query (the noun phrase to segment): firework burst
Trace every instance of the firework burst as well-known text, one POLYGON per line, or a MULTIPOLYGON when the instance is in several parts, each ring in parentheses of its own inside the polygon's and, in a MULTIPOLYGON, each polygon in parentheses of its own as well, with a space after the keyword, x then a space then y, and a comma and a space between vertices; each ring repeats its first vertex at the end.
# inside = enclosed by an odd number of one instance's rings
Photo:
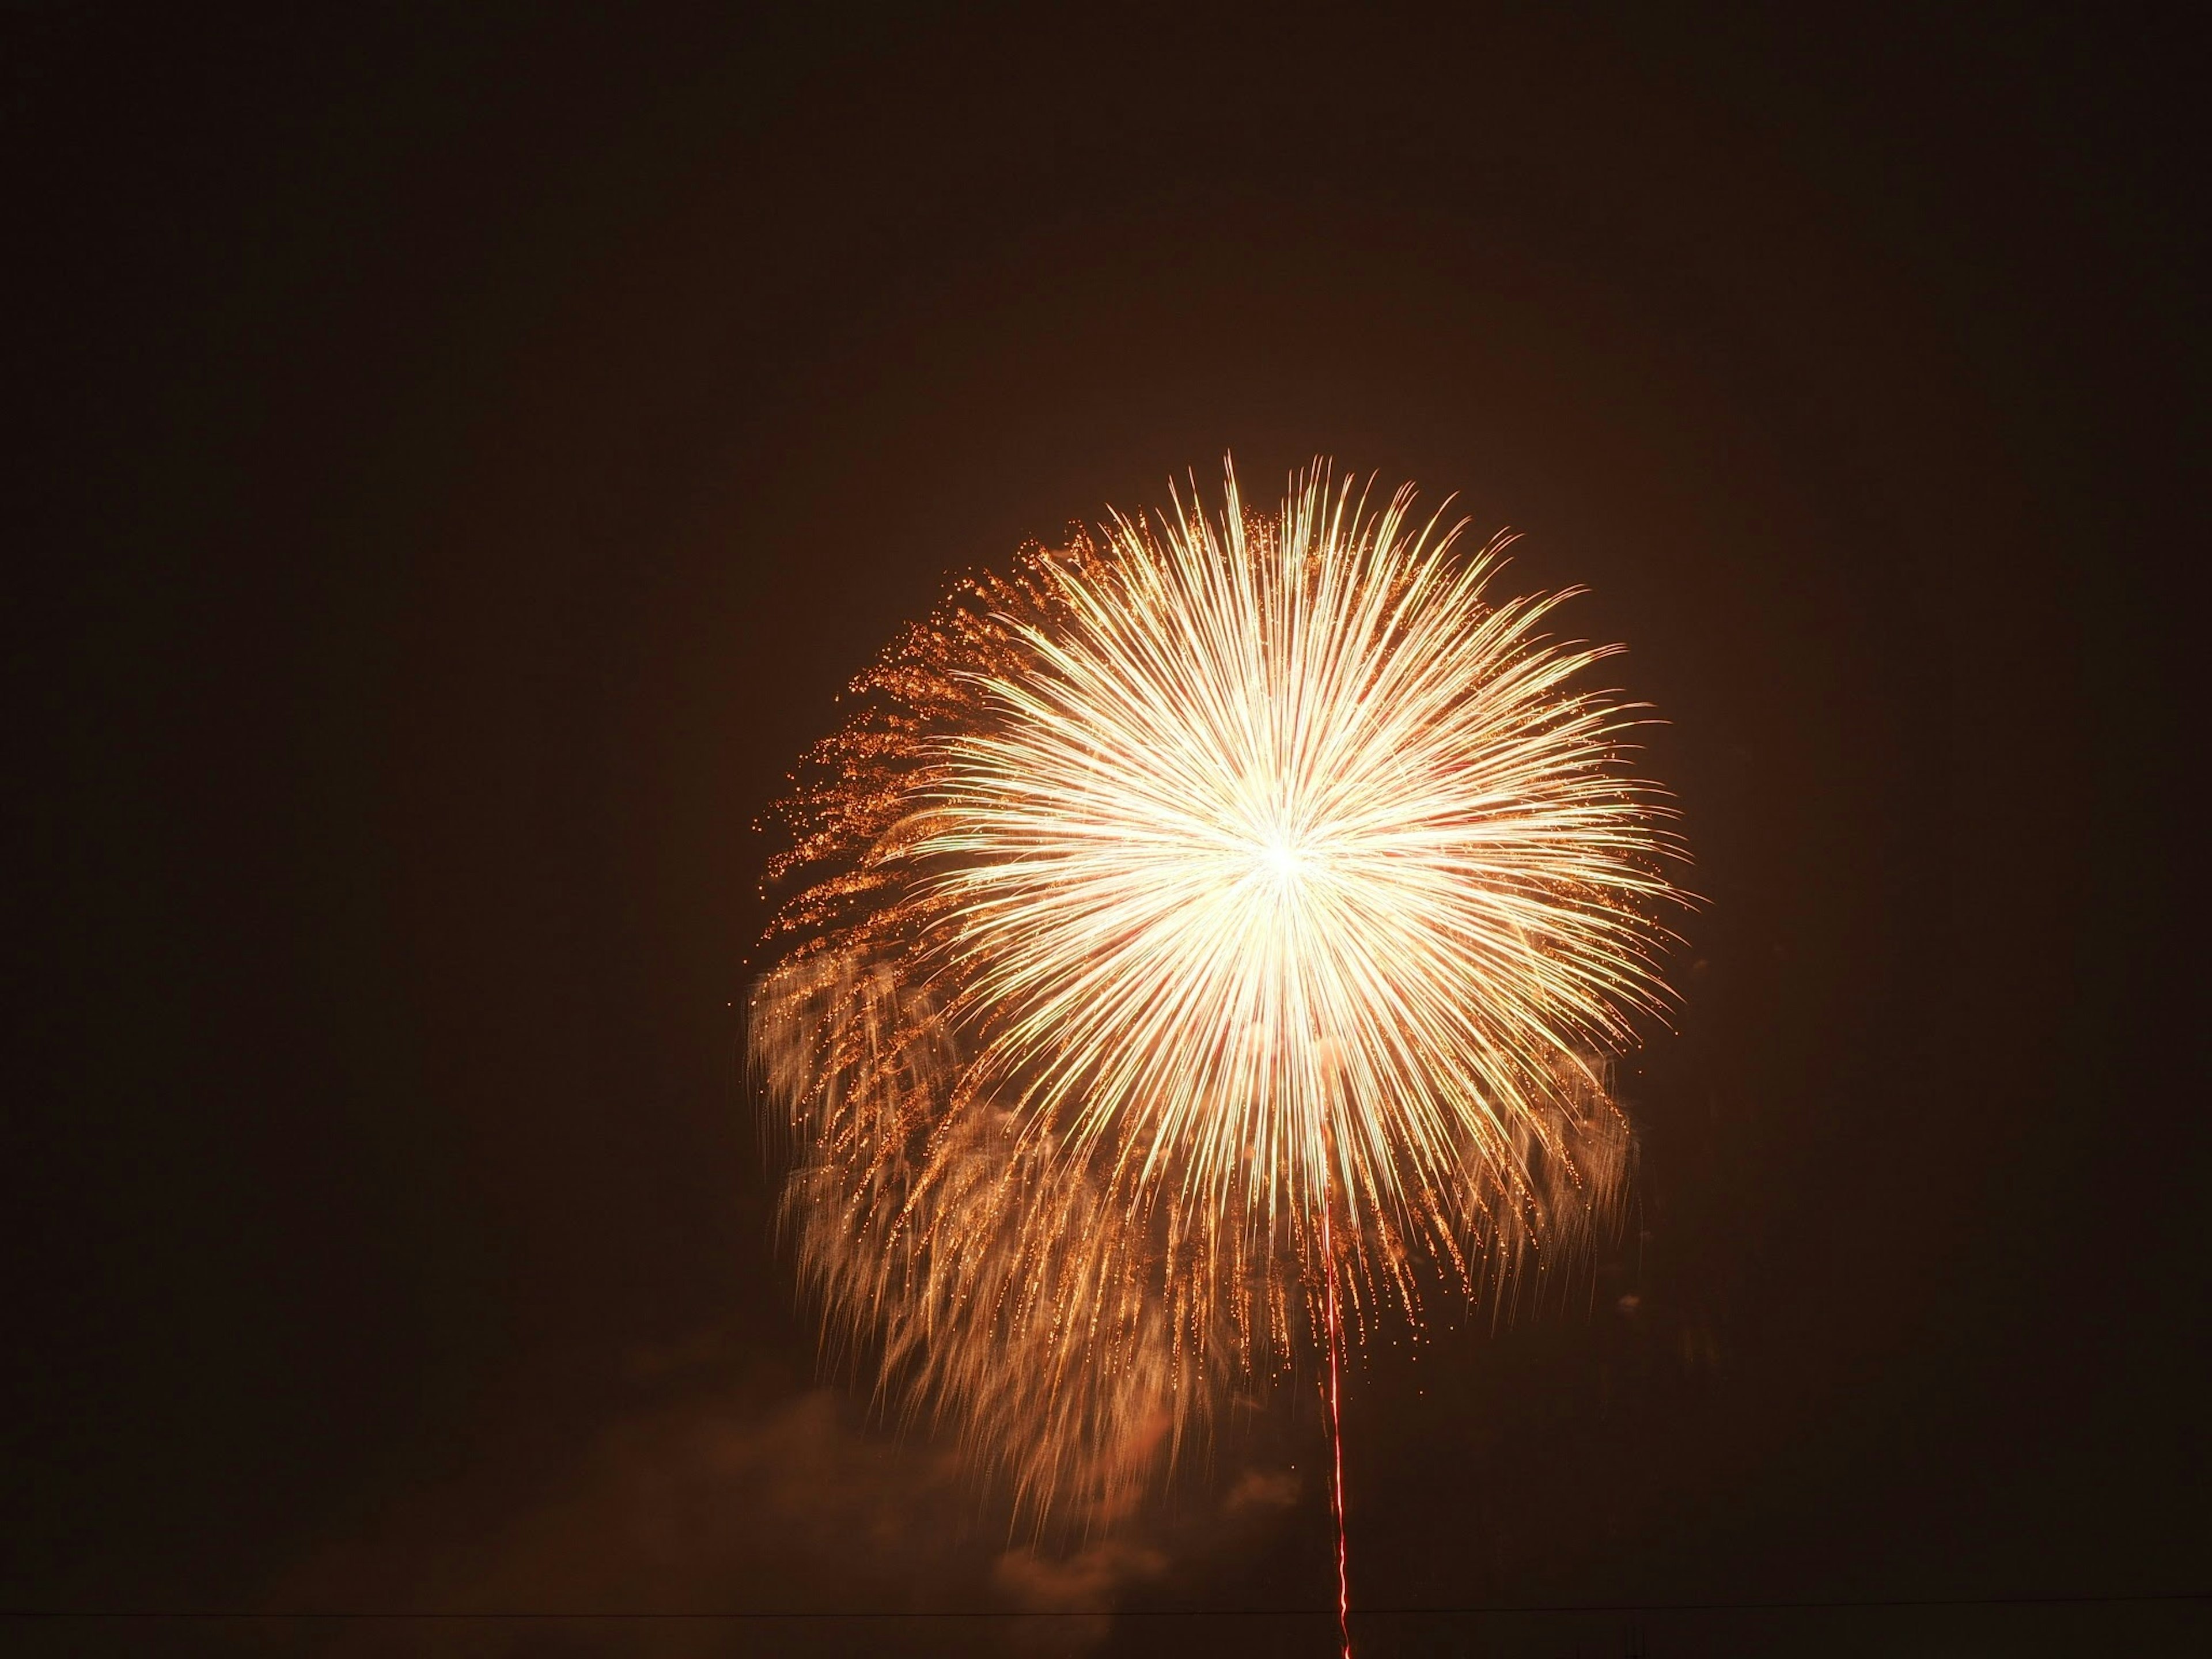
POLYGON ((1402 490, 1379 509, 1316 468, 1271 517, 1245 512, 1231 474, 1218 517, 1179 501, 1164 518, 1124 518, 963 586, 854 684, 860 713, 816 750, 786 808, 794 841, 771 875, 791 886, 752 1007, 751 1053, 792 1138, 786 1221, 836 1336, 879 1359, 886 1394, 952 1423, 1011 1473, 1021 1505, 1041 1520, 1061 1504, 1096 1523, 1123 1512, 1237 1380, 1265 1379, 1320 1352, 1333 1401, 1346 1304, 1358 1323, 1504 1281, 1532 1249, 1570 1254, 1607 1213, 1626 1174, 1629 1136, 1605 1089, 1608 1063, 1660 1004, 1668 811, 1621 759, 1634 708, 1578 683, 1608 649, 1556 641, 1543 631, 1564 595, 1492 599, 1503 538, 1470 556, 1402 490))

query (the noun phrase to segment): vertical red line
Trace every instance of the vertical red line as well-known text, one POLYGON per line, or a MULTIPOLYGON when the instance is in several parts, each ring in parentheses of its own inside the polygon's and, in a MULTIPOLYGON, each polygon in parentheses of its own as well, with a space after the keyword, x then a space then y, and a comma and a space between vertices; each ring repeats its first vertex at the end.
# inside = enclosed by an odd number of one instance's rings
POLYGON ((1328 1353, 1328 1394, 1333 1461, 1332 1501, 1335 1523, 1339 1617, 1343 1659, 1353 1659, 1349 1626, 1348 1554, 1344 1493, 1340 1384, 1341 1334, 1337 1289, 1337 1273, 1331 1228, 1331 1183, 1325 1177, 1322 1229, 1328 1353))

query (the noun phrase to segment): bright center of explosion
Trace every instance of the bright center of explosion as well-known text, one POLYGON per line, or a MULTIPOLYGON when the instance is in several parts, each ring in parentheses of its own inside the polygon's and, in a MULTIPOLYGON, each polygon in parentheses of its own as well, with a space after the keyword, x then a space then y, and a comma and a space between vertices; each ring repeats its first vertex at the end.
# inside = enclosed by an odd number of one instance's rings
POLYGON ((1278 838, 1261 842, 1260 848, 1260 865, 1287 895, 1294 895, 1302 884, 1306 865, 1305 856, 1300 848, 1286 840, 1278 838))

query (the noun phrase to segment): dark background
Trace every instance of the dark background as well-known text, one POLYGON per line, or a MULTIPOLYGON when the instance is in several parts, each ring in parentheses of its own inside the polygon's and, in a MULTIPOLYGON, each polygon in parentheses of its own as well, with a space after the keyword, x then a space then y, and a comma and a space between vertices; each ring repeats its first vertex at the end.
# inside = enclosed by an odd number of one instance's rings
MULTIPOLYGON (((1287 10, 1229 23, 1117 10, 1082 27, 979 12, 956 22, 527 21, 481 8, 259 21, 40 4, 9 8, 11 882, 3 1594, 15 1612, 922 1610, 1325 1607, 1329 1544, 1310 1413, 1226 1448, 1130 1551, 1077 1550, 1043 1590, 1009 1566, 1004 1516, 932 1447, 817 1386, 737 1055, 766 840, 751 828, 846 679, 956 571, 1236 459, 1252 497, 1317 453, 1525 531, 1512 580, 1590 585, 1574 625, 1630 644, 1620 683, 1662 712, 1648 764, 1680 794, 1704 907, 1674 971, 1686 1005, 1623 1082, 1644 1140, 1640 1217, 1624 1249, 1561 1304, 1366 1358, 1346 1403, 1355 1598, 1375 1607, 2151 1595, 2212 1589, 2197 889, 2181 816, 2197 766, 2197 664, 2204 217, 2183 32, 2104 8, 2062 27, 2007 9, 1711 24, 1287 10), (1293 1461, 1307 1474, 1279 1505, 1217 1495, 1293 1461)), ((1650 1632, 1652 1651, 1873 1650, 1941 1616, 1958 1651, 2029 1651, 2062 1618, 1996 1610, 1650 1632)), ((922 1625, 483 1626, 468 1652, 908 1644, 922 1625)), ((16 1626, 68 1640, 422 1644, 430 1626, 16 1626)), ((2202 1631, 2204 1606, 2094 1603, 2070 1634, 2202 1631)), ((1323 1651, 1327 1620, 1206 1623, 1210 1648, 1323 1651)), ((1128 1620, 1030 1634, 1138 1648, 1182 1626, 1128 1620)))

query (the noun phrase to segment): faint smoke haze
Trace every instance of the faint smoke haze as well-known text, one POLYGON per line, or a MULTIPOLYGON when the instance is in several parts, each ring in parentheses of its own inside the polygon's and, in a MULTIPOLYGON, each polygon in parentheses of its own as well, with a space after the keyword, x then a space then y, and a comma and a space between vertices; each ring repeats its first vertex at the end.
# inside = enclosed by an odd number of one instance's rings
MULTIPOLYGON (((958 1453, 921 1431, 902 1434, 872 1423, 852 1396, 827 1386, 773 1395, 723 1381, 623 1411, 540 1474, 517 1475, 512 1463, 412 1493, 348 1536, 316 1547, 268 1593, 266 1605, 280 1611, 516 1614, 513 1619, 297 1626, 289 1632, 318 1652, 706 1654, 750 1651, 1082 1651, 1106 1639, 1116 1603, 1158 1587, 1176 1565, 1249 1550, 1273 1530, 1302 1495, 1296 1473, 1218 1463, 1211 1477, 1190 1480, 1165 1521, 1139 1516, 1109 1531, 1041 1541, 1010 1533, 1003 1500, 977 1484, 958 1453), (575 1615, 865 1614, 867 1618, 606 1620, 575 1615), (1035 1619, 896 1618, 950 1613, 1040 1615, 1035 1619)), ((665 1382, 664 1356, 641 1355, 630 1370, 641 1381, 665 1382)))

